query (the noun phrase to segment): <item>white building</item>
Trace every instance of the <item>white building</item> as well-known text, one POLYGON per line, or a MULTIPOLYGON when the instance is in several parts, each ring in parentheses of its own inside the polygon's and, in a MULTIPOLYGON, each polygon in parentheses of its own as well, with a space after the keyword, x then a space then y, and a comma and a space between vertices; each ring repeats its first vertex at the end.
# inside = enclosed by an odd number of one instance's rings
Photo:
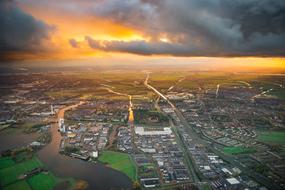
POLYGON ((98 156, 98 151, 93 151, 91 156, 94 158, 97 158, 98 156))
POLYGON ((167 127, 163 128, 163 130, 157 130, 153 131, 155 130, 148 131, 144 130, 144 127, 135 127, 135 133, 138 135, 171 135, 172 133, 171 128, 167 127))
POLYGON ((64 123, 64 119, 62 118, 60 118, 58 123, 59 127, 59 131, 65 133, 66 132, 66 128, 64 123))
POLYGON ((232 185, 236 185, 241 183, 235 178, 228 178, 226 179, 229 184, 232 185))

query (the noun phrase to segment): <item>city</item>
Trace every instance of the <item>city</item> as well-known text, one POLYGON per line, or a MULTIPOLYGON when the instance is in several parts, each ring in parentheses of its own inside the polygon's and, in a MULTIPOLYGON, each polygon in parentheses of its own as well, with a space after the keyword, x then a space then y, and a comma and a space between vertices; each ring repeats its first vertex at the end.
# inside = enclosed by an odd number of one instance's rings
POLYGON ((0 0, 0 190, 285 190, 285 4, 283 0, 62 0, 0 0))
POLYGON ((284 75, 235 74, 229 78, 227 74, 200 72, 178 72, 174 75, 169 72, 160 73, 155 72, 125 73, 126 78, 119 78, 120 73, 107 72, 97 73, 82 73, 74 72, 68 81, 64 74, 37 74, 27 77, 23 75, 16 76, 24 83, 20 84, 11 80, 10 84, 0 87, 5 90, 1 100, 1 133, 8 135, 22 133, 37 136, 26 145, 41 156, 41 151, 45 151, 46 147, 52 145, 56 153, 94 164, 100 164, 108 166, 122 172, 133 182, 133 186, 140 188, 171 189, 175 188, 220 189, 284 189, 284 183, 284 85, 284 75), (103 85, 99 77, 105 80, 103 85), (223 77, 228 77, 226 82, 223 77))

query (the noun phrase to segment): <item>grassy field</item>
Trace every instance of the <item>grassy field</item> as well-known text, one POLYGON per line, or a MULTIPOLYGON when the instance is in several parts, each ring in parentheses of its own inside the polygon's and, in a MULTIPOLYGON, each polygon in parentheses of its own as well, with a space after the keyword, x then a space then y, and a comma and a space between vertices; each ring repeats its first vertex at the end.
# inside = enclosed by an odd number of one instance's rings
POLYGON ((5 186, 6 185, 10 183, 12 183, 18 180, 18 176, 22 174, 32 170, 38 167, 42 167, 43 165, 37 158, 34 158, 18 163, 12 166, 1 169, 0 172, 1 184, 5 186))
POLYGON ((31 177, 27 180, 28 182, 32 188, 32 189, 49 190, 53 189, 56 185, 58 183, 58 179, 53 175, 50 173, 46 174, 42 173, 37 174, 39 175, 35 175, 31 177))
MULTIPOLYGON (((146 94, 148 90, 144 87, 143 82, 145 80, 146 74, 142 72, 129 72, 114 71, 110 72, 105 72, 89 73, 73 74, 72 77, 75 78, 80 81, 85 80, 93 81, 92 85, 87 88, 91 87, 92 88, 88 90, 94 89, 94 87, 107 86, 108 86, 114 89, 113 90, 124 93, 134 95, 146 95, 146 94)), ((99 96, 99 95, 96 91, 92 94, 95 96, 99 96)))
POLYGON ((261 133, 258 137, 258 140, 262 142, 276 144, 283 144, 284 146, 285 142, 285 132, 265 132, 261 133))
POLYGON ((58 91, 49 91, 45 93, 47 95, 54 98, 68 98, 78 96, 81 94, 79 91, 71 90, 62 90, 58 91))
POLYGON ((137 177, 136 176, 136 169, 135 165, 128 154, 118 152, 110 151, 104 151, 99 157, 99 161, 108 165, 114 169, 115 169, 124 173, 132 180, 135 181, 137 177))
POLYGON ((14 160, 9 157, 1 157, 0 160, 0 170, 4 168, 6 168, 14 165, 15 164, 14 160))
POLYGON ((36 168, 40 168, 44 167, 44 166, 37 157, 33 156, 32 153, 24 152, 26 151, 21 151, 9 157, 0 157, 0 189, 7 190, 53 190, 57 184, 62 183, 60 182, 68 181, 68 182, 72 188, 74 184, 74 179, 70 178, 68 179, 64 179, 58 178, 49 172, 41 172, 31 176, 24 179, 20 179, 19 176, 27 173, 36 168))
POLYGON ((29 185, 25 180, 20 180, 22 181, 19 181, 5 187, 3 190, 32 190, 32 189, 29 185))
POLYGON ((254 148, 238 147, 225 147, 223 150, 224 153, 231 154, 243 154, 252 153, 256 151, 254 148))

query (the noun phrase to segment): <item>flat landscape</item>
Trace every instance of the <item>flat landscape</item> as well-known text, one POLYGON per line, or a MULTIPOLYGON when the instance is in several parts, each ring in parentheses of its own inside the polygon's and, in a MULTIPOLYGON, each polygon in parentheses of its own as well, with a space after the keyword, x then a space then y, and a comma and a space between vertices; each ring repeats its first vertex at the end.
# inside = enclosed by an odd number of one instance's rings
POLYGON ((90 0, 62 0, 56 1, 22 0, 0 0, 0 190, 276 190, 285 190, 285 4, 285 0, 90 0))
POLYGON ((129 155, 124 153, 111 151, 104 151, 100 156, 98 160, 103 163, 117 170, 122 172, 127 175, 130 179, 134 181, 137 180, 136 168, 134 163, 129 155))
MULTIPOLYGON (((3 111, 2 117, 8 118, 2 125, 1 134, 14 136, 23 134, 33 136, 34 141, 26 145, 36 152, 45 148, 52 154, 60 155, 56 159, 81 160, 80 164, 91 164, 95 166, 98 161, 105 170, 117 170, 116 174, 132 187, 146 189, 150 186, 163 189, 177 188, 182 184, 190 187, 219 189, 216 185, 223 182, 226 186, 233 177, 241 188, 251 187, 253 183, 255 188, 269 187, 272 183, 275 189, 282 189, 284 184, 283 167, 285 149, 284 144, 284 108, 285 102, 281 95, 284 91, 284 75, 266 75, 254 73, 188 72, 179 70, 175 73, 168 71, 158 72, 154 71, 126 72, 115 71, 101 72, 71 72, 67 74, 49 73, 51 74, 18 75, 17 78, 23 82, 19 85, 17 81, 9 80, 9 86, 14 89, 13 94, 6 85, 7 94, 2 99, 1 104, 4 110, 18 110, 13 113, 17 119, 3 111), (275 182, 268 176, 274 176, 275 182)), ((28 158, 26 154, 19 154, 15 157, 9 156, 1 156, 0 172, 2 188, 6 190, 21 187, 34 190, 41 189, 45 190, 80 186, 87 188, 96 187, 98 182, 94 183, 82 173, 82 183, 68 177, 63 179, 57 177, 50 171, 43 171, 23 179, 18 178, 38 168, 46 169, 44 165, 33 152, 28 158)))
POLYGON ((284 130, 283 132, 277 132, 273 131, 271 132, 265 132, 261 133, 258 137, 259 140, 266 143, 279 144, 284 145, 285 143, 285 134, 284 130))
MULTIPOLYGON (((1 184, 1 188, 5 190, 21 189, 26 190, 40 189, 45 190, 52 190, 60 183, 64 181, 64 180, 54 176, 55 175, 48 171, 44 171, 34 172, 44 167, 42 163, 36 156, 31 153, 22 150, 21 152, 15 153, 11 156, 0 157, 0 163, 1 167, 0 172, 1 184)), ((70 178, 68 183, 73 183, 70 178)))

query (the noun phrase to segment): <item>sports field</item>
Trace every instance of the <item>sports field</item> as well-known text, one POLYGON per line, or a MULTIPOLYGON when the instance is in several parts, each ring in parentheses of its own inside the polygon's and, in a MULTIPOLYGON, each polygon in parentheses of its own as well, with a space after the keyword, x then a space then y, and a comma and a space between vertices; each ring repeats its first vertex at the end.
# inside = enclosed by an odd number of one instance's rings
POLYGON ((256 151, 254 148, 238 147, 225 147, 223 150, 224 153, 231 154, 243 154, 252 153, 256 151))
POLYGON ((108 165, 112 168, 120 171, 124 173, 131 179, 134 181, 135 181, 137 177, 136 174, 136 169, 135 165, 128 154, 118 152, 110 151, 104 151, 99 157, 99 161, 104 163, 108 165))
POLYGON ((283 144, 284 146, 285 142, 285 132, 265 132, 261 133, 258 137, 258 140, 262 142, 276 144, 283 144))

